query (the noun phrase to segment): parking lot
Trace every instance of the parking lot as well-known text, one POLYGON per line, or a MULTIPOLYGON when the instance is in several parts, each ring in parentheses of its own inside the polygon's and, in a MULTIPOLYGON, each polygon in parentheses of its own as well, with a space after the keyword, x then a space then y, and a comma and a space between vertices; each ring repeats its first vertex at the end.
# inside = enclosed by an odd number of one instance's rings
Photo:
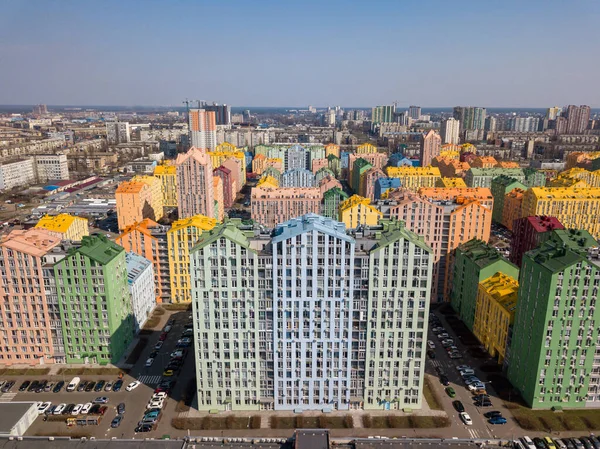
POLYGON ((97 398, 104 396, 107 400, 105 412, 98 425, 75 425, 68 427, 64 420, 59 422, 52 420, 77 416, 91 418, 99 415, 53 415, 44 420, 45 415, 41 414, 28 430, 27 435, 51 435, 93 436, 97 438, 126 437, 161 437, 168 434, 171 429, 170 421, 176 414, 176 403, 182 398, 189 381, 195 377, 194 358, 190 346, 186 348, 177 348, 177 342, 191 323, 190 311, 164 315, 161 323, 166 323, 169 318, 174 321, 160 348, 154 349, 161 337, 161 331, 153 332, 143 337, 148 339, 148 343, 144 348, 134 366, 122 380, 123 384, 120 391, 105 391, 106 382, 114 384, 119 379, 115 376, 89 375, 76 376, 68 375, 47 376, 43 379, 27 377, 19 377, 15 379, 0 379, 17 381, 10 391, 0 394, 0 401, 32 401, 40 403, 50 402, 54 405, 61 404, 84 404, 92 402, 97 398), (155 389, 164 380, 170 380, 174 382, 163 404, 157 425, 150 432, 136 433, 135 429, 142 418, 155 389), (64 385, 59 392, 47 391, 37 393, 33 391, 18 391, 24 381, 44 380, 55 383, 64 382, 64 385), (95 386, 101 381, 105 382, 101 391, 79 391, 67 392, 66 387, 74 377, 80 377, 81 383, 94 382, 95 386), (174 367, 173 373, 165 373, 165 369, 170 362, 171 356, 177 350, 184 351, 181 368, 174 367), (125 403, 125 411, 118 427, 112 429, 111 422, 117 415, 117 406, 121 403, 125 403), (127 391, 126 387, 136 380, 140 385, 131 391, 127 391), (147 366, 147 360, 156 352, 153 362, 147 366))

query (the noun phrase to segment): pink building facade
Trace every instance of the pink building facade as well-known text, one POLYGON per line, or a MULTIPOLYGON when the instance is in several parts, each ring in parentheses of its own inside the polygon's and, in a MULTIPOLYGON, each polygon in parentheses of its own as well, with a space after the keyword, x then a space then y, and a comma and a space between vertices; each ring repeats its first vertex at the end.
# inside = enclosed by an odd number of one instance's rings
POLYGON ((178 155, 176 162, 177 186, 177 199, 180 219, 187 218, 200 214, 210 217, 215 217, 214 208, 213 175, 212 163, 210 156, 206 152, 193 146, 187 153, 178 155))
POLYGON ((375 200, 375 184, 378 178, 382 178, 387 176, 380 168, 373 167, 365 172, 362 176, 365 180, 361 184, 362 188, 362 192, 360 192, 360 195, 373 201, 375 200))
POLYGON ((237 194, 237 185, 231 174, 231 170, 223 166, 219 166, 213 171, 213 175, 221 178, 223 182, 223 194, 224 206, 228 208, 232 207, 235 201, 237 194))
POLYGON ((230 157, 223 162, 222 166, 230 170, 232 178, 235 183, 236 187, 236 193, 240 191, 244 185, 246 180, 244 178, 244 172, 242 168, 242 160, 235 157, 230 157))
POLYGON ((282 223, 292 218, 299 217, 308 213, 320 214, 320 209, 322 196, 321 191, 318 187, 304 188, 295 188, 253 188, 251 195, 251 216, 253 220, 269 228, 274 228, 277 224, 282 223))

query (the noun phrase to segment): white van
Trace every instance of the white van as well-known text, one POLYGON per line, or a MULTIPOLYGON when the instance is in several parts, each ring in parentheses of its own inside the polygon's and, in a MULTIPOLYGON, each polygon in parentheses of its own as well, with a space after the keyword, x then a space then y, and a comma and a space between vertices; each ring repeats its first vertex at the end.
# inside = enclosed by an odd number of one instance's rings
POLYGON ((529 436, 525 436, 521 438, 521 440, 522 444, 528 449, 536 449, 536 447, 532 440, 529 436))
POLYGON ((75 390, 80 382, 80 378, 78 377, 76 377, 71 380, 66 389, 67 392, 70 392, 75 391, 75 390))

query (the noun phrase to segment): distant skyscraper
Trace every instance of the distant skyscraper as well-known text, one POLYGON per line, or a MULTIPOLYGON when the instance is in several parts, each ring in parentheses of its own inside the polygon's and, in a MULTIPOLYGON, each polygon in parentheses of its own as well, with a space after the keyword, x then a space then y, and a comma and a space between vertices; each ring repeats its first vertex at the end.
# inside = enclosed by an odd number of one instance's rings
POLYGON ((410 106, 409 107, 408 114, 410 118, 414 120, 418 120, 421 116, 421 107, 412 105, 410 106))
POLYGON ((440 136, 437 132, 433 130, 428 130, 430 131, 426 134, 421 135, 420 150, 420 161, 422 168, 430 165, 433 158, 439 155, 441 148, 442 140, 440 136))
POLYGON ((213 169, 210 156, 205 152, 193 146, 186 154, 179 154, 176 160, 177 186, 177 202, 179 210, 179 219, 187 218, 200 214, 210 217, 214 217, 213 169))
POLYGON ((589 106, 583 105, 579 106, 570 105, 566 107, 565 115, 567 119, 567 134, 581 134, 587 129, 590 117, 591 110, 589 106))
POLYGON ((190 109, 189 114, 189 125, 190 143, 193 147, 205 149, 215 149, 217 144, 216 131, 216 115, 214 111, 208 111, 205 109, 190 109))
POLYGON ((386 106, 377 106, 372 109, 372 122, 373 124, 393 122, 394 120, 395 109, 395 105, 388 105, 386 106))
POLYGON ((454 107, 453 114, 454 118, 460 121, 460 131, 469 130, 483 130, 486 116, 486 109, 479 107, 459 107, 454 107))
POLYGON ((218 103, 213 103, 213 105, 208 105, 203 108, 207 111, 214 112, 216 117, 216 125, 227 125, 227 126, 231 125, 231 107, 225 104, 221 105, 217 104, 218 103))
POLYGON ((442 143, 447 144, 459 144, 459 138, 460 124, 459 120, 453 118, 449 118, 449 119, 442 121, 440 135, 441 133, 442 143))
POLYGON ((495 132, 497 129, 497 122, 496 117, 492 116, 488 116, 485 121, 484 129, 487 131, 495 132))
POLYGON ((335 109, 328 108, 328 109, 325 114, 325 124, 328 126, 335 126, 336 122, 336 113, 335 109))
POLYGON ((48 114, 48 110, 46 105, 44 104, 38 104, 40 105, 35 105, 33 108, 33 114, 36 115, 44 115, 48 114))
POLYGON ((107 137, 107 141, 109 145, 115 145, 130 142, 130 127, 128 122, 120 122, 107 122, 106 125, 107 137))
POLYGON ((554 120, 561 114, 562 110, 563 109, 557 106, 547 108, 546 117, 549 120, 554 120))

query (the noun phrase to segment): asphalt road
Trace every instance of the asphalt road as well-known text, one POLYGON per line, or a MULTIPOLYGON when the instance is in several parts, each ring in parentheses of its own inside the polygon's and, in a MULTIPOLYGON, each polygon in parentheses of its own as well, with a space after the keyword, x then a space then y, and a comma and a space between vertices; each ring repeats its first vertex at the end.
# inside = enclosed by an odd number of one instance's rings
MULTIPOLYGON (((161 437, 169 434, 172 429, 170 425, 171 419, 176 416, 175 408, 182 395, 189 380, 195 377, 194 360, 193 354, 190 347, 183 366, 177 375, 170 378, 177 380, 165 403, 157 429, 151 432, 136 434, 134 430, 144 413, 148 402, 161 379, 164 368, 169 363, 170 355, 176 348, 176 342, 180 337, 188 320, 189 312, 179 312, 172 315, 176 322, 164 343, 151 367, 144 366, 148 356, 152 352, 161 332, 157 331, 147 337, 149 343, 128 375, 124 377, 124 384, 120 392, 67 392, 63 389, 60 393, 42 393, 18 392, 18 388, 24 380, 31 380, 35 378, 25 377, 16 378, 17 382, 9 394, 0 395, 0 400, 21 401, 50 402, 54 405, 61 403, 84 403, 93 401, 97 396, 105 396, 109 398, 108 409, 99 426, 75 426, 68 428, 64 422, 43 421, 43 416, 39 417, 28 430, 26 435, 79 435, 84 434, 98 438, 132 438, 161 437), (116 415, 116 407, 121 402, 126 403, 126 412, 120 426, 114 429, 109 426, 116 415), (142 384, 129 393, 124 388, 134 380, 140 380, 142 384)), ((80 375, 80 379, 97 381, 101 379, 114 381, 118 379, 105 376, 96 376, 80 375)), ((60 376, 45 376, 44 378, 55 382, 63 379, 67 384, 74 376, 60 376)), ((165 314, 165 323, 169 314, 165 314)))

